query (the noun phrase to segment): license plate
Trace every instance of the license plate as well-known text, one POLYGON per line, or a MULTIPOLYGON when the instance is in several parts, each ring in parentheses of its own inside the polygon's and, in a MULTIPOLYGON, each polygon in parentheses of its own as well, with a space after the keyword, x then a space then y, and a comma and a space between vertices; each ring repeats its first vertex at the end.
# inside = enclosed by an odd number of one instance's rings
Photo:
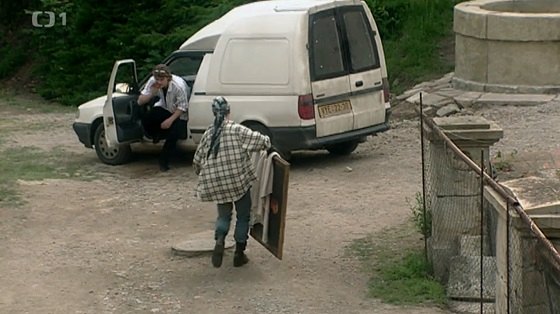
POLYGON ((342 102, 319 106, 318 109, 319 114, 320 118, 324 118, 337 115, 348 113, 352 111, 352 109, 350 101, 344 101, 342 102))

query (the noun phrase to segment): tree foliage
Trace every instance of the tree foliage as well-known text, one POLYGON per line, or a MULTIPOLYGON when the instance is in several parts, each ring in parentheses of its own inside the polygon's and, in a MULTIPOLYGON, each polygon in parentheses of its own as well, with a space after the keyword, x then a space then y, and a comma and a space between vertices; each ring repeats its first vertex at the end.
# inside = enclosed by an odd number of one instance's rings
MULTIPOLYGON (((103 93, 114 61, 118 59, 131 58, 137 61, 140 76, 147 74, 152 66, 158 63, 196 31, 236 6, 253 1, 247 0, 127 0, 120 1, 98 0, 20 0, 16 1, 1 1, 0 9, 0 78, 8 76, 26 61, 31 60, 35 68, 34 76, 38 81, 38 91, 43 97, 74 106, 103 93), (50 11, 55 13, 55 25, 49 28, 31 27, 31 15, 32 11, 50 11)), ((449 13, 444 23, 442 18, 430 14, 441 15, 441 10, 452 11, 453 4, 448 0, 366 0, 374 15, 384 41, 402 41, 409 36, 408 29, 415 28, 414 40, 428 44, 424 37, 433 35, 421 33, 437 31, 449 24, 449 13)), ((399 73, 393 74, 389 65, 389 76, 398 77, 399 73)), ((386 55, 393 55, 386 47, 386 55)), ((397 51, 395 55, 407 52, 397 51)), ((393 62, 389 56, 388 62, 393 62)))
POLYGON ((24 55, 32 59, 35 66, 35 76, 39 81, 38 91, 44 98, 56 100, 66 105, 77 105, 105 91, 109 74, 115 59, 132 58, 138 62, 140 74, 147 73, 152 66, 158 63, 174 50, 192 34, 233 7, 251 1, 235 0, 220 1, 216 0, 139 0, 132 1, 86 0, 25 0, 21 2, 2 2, 2 17, 11 16, 0 21, 2 29, 12 28, 16 25, 25 25, 18 33, 19 42, 25 42, 25 48, 20 47, 18 53, 9 54, 16 44, 2 36, 0 50, 13 60, 0 61, 0 77, 8 75, 11 68, 16 68, 25 60, 24 55), (31 15, 33 11, 54 11, 56 19, 54 27, 44 28, 31 27, 31 15), (8 11, 19 12, 15 15, 3 14, 8 11), (66 21, 62 20, 64 14, 66 21))

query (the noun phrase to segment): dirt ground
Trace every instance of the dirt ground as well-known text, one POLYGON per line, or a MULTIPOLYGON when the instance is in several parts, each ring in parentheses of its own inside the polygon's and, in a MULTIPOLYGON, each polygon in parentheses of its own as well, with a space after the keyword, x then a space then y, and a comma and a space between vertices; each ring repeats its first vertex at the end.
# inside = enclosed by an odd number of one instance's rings
MULTIPOLYGON (((208 255, 190 258, 173 255, 169 247, 191 234, 212 229, 216 213, 213 204, 197 202, 192 193, 196 180, 190 161, 191 153, 174 162, 170 171, 161 174, 157 166, 157 155, 151 151, 138 154, 132 163, 121 166, 108 166, 99 162, 94 151, 83 147, 71 129, 74 114, 38 114, 32 110, 17 112, 0 100, 0 112, 4 117, 9 113, 13 124, 0 124, 0 147, 33 146, 49 151, 62 149, 81 163, 84 173, 95 172, 95 180, 53 179, 38 181, 19 181, 18 188, 26 202, 19 207, 5 206, 0 209, 0 313, 333 313, 448 313, 435 307, 399 307, 385 304, 367 296, 368 277, 359 261, 347 254, 346 248, 351 242, 388 227, 400 225, 410 217, 410 207, 406 200, 421 190, 421 165, 418 120, 413 118, 408 108, 397 106, 392 129, 363 143, 354 154, 346 157, 334 157, 323 151, 294 154, 291 167, 284 258, 281 262, 253 240, 248 247, 249 264, 241 268, 232 268, 232 252, 227 251, 222 268, 212 268, 208 255), (14 132, 3 127, 40 124, 49 126, 14 132)), ((560 104, 552 103, 535 107, 478 108, 473 113, 491 117, 506 130, 506 137, 498 146, 502 151, 557 148, 559 141, 560 104)))

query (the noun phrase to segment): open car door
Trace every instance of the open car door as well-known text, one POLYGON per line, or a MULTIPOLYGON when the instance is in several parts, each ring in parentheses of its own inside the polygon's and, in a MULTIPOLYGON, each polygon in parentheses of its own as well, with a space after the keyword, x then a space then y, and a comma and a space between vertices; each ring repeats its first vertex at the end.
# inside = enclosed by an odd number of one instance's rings
POLYGON ((139 92, 135 60, 130 59, 120 60, 115 62, 110 78, 107 91, 107 96, 103 110, 103 118, 105 130, 105 137, 109 146, 141 140, 143 135, 141 123, 141 109, 137 102, 139 92))

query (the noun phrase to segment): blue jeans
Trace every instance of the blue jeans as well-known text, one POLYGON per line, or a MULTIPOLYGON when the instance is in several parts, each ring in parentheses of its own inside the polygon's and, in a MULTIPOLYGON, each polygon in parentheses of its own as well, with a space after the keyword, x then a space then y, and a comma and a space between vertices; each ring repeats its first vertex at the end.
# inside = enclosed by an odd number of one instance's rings
POLYGON ((247 242, 248 238, 250 217, 251 205, 252 205, 251 201, 250 188, 241 198, 233 203, 233 202, 217 204, 218 215, 215 226, 215 237, 216 241, 220 236, 226 237, 229 231, 233 208, 233 204, 235 204, 236 214, 237 219, 234 234, 235 241, 241 243, 247 242))

